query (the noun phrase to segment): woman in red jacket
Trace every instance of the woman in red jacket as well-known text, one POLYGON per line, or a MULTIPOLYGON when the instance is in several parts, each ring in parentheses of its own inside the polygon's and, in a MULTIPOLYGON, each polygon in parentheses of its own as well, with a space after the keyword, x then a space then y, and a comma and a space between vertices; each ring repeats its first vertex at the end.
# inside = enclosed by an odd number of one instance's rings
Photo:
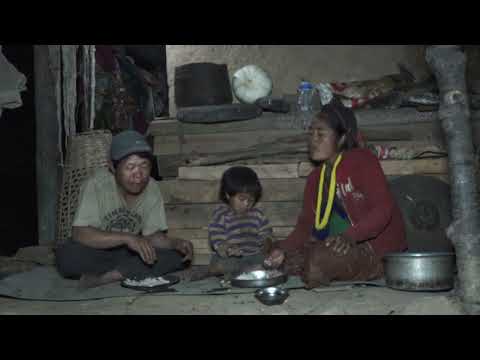
POLYGON ((313 121, 309 131, 310 137, 309 144, 311 159, 321 164, 308 177, 304 195, 304 204, 295 229, 286 240, 278 242, 266 261, 265 265, 275 268, 285 264, 287 272, 293 275, 301 275, 308 288, 312 288, 328 284, 332 281, 366 281, 382 277, 383 273, 382 258, 386 253, 406 251, 405 227, 400 210, 393 197, 378 159, 367 149, 359 148, 356 120, 353 112, 337 102, 326 105, 313 121))

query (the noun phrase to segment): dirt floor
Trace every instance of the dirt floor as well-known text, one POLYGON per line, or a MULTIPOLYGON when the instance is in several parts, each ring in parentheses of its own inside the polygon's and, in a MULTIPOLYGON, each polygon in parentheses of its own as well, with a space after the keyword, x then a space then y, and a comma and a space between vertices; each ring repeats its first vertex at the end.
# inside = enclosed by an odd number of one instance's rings
POLYGON ((152 315, 464 315, 461 307, 452 293, 416 293, 400 292, 383 288, 358 288, 339 291, 323 292, 300 290, 294 290, 285 304, 271 307, 265 306, 258 302, 252 294, 240 295, 210 296, 165 296, 143 295, 135 297, 79 302, 37 302, 0 298, 0 315, 152 315))
MULTIPOLYGON (((253 294, 212 296, 150 295, 142 294, 138 296, 91 301, 63 302, 25 301, 0 297, 0 315, 151 315, 464 315, 465 313, 453 292, 445 293, 422 293, 402 292, 380 287, 368 287, 350 288, 332 288, 312 290, 290 290, 290 296, 284 305, 270 307, 263 305, 256 300, 253 294)), ((38 264, 49 265, 54 264, 51 250, 37 247, 22 250, 15 258, 0 258, 0 273, 15 273, 25 271, 38 264)), ((184 276, 192 276, 185 272, 184 276)))

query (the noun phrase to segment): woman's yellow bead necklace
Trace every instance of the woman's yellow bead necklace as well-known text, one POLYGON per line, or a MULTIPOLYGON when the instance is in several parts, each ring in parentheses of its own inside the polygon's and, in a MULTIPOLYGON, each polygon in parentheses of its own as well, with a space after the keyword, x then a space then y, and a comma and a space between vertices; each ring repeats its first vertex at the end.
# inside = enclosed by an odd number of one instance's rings
POLYGON ((330 180, 328 195, 327 204, 323 218, 321 216, 321 209, 323 198, 323 191, 325 180, 326 164, 323 165, 320 176, 317 204, 316 219, 315 226, 317 230, 321 230, 325 229, 328 224, 332 210, 336 191, 336 170, 343 157, 341 153, 336 160, 333 168, 330 180))

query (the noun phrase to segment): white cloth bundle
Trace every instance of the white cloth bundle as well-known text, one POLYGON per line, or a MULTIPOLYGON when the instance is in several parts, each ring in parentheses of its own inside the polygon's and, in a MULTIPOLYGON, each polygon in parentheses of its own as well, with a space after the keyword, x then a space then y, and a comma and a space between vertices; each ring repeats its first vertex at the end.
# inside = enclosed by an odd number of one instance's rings
POLYGON ((273 85, 271 78, 263 69, 255 65, 249 65, 242 68, 235 73, 232 80, 234 94, 238 100, 244 103, 251 104, 255 103, 259 99, 268 96, 272 93, 273 85))

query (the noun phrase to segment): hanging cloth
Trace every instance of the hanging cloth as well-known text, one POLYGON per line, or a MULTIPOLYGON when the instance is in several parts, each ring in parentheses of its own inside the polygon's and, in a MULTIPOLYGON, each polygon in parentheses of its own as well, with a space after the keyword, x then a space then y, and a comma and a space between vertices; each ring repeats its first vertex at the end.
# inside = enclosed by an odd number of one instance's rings
POLYGON ((14 65, 11 64, 3 54, 1 44, 0 47, 0 117, 1 115, 2 109, 13 109, 21 107, 23 103, 22 104, 21 92, 27 90, 27 80, 26 76, 17 70, 14 65))

